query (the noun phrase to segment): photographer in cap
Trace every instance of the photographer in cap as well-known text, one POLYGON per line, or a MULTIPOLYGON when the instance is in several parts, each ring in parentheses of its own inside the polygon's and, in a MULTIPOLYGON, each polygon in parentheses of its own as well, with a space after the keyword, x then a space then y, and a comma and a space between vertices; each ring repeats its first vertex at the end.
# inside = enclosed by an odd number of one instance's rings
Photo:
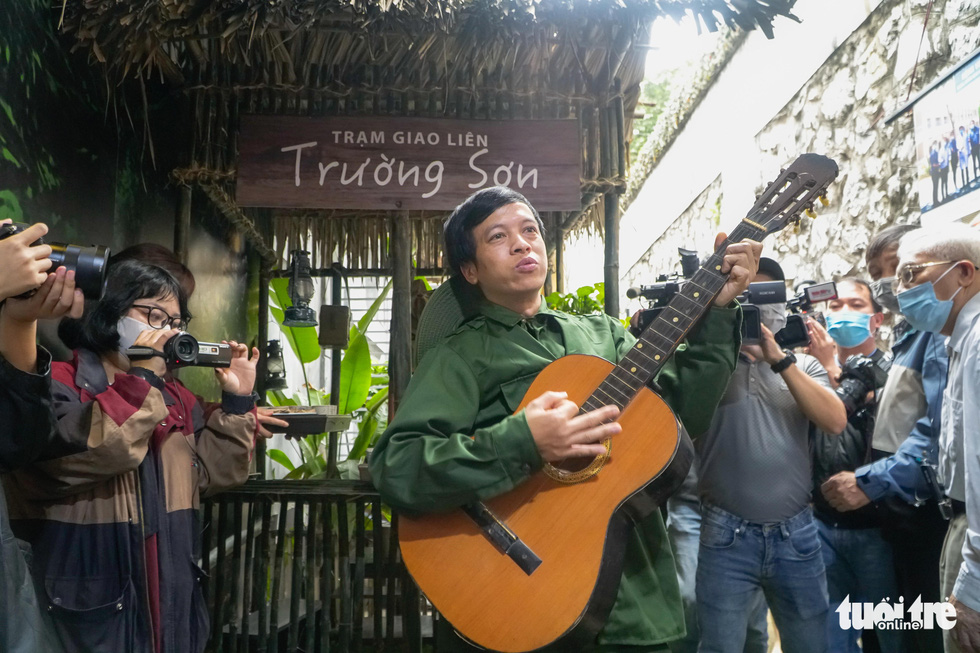
MULTIPOLYGON (((758 344, 742 345, 737 366, 709 428, 698 441, 702 520, 696 586, 702 653, 742 653, 747 629, 760 593, 764 594, 780 634, 782 650, 788 653, 824 653, 826 649, 826 624, 828 604, 824 564, 810 506, 812 475, 809 442, 810 422, 830 433, 840 433, 847 423, 844 405, 831 390, 827 372, 814 357, 781 350, 773 335, 786 324, 786 306, 778 303, 760 306, 762 338, 758 344)), ((786 280, 781 267, 773 259, 761 258, 756 281, 786 280)))
MULTIPOLYGON (((837 653, 858 653, 860 629, 842 629, 836 609, 847 596, 850 602, 878 604, 884 600, 897 600, 897 588, 890 544, 882 537, 877 506, 867 504, 859 510, 840 511, 829 503, 821 490, 824 482, 837 473, 849 473, 872 461, 871 443, 877 403, 876 381, 885 375, 889 362, 884 352, 878 349, 875 338, 884 318, 868 283, 859 279, 847 278, 837 282, 837 298, 827 302, 825 314, 827 330, 814 320, 808 322, 812 340, 808 351, 820 360, 833 380, 839 382, 837 391, 851 408, 846 428, 841 433, 829 433, 816 429, 813 436, 813 507, 826 569, 830 610, 827 621, 828 649, 837 653)), ((880 648, 884 653, 900 653, 903 649, 901 631, 874 629, 880 648)))
POLYGON ((246 481, 256 424, 253 389, 258 352, 231 341, 233 357, 229 368, 215 370, 223 392, 221 407, 204 420, 202 408, 191 392, 169 376, 163 357, 130 361, 125 354, 134 345, 160 350, 189 320, 184 291, 173 275, 160 267, 132 260, 111 266, 104 296, 83 318, 72 362, 52 365, 52 404, 57 423, 57 437, 45 447, 39 462, 4 477, 14 530, 34 546, 34 575, 44 594, 38 596, 66 650, 202 652, 208 639, 209 622, 201 588, 199 506, 201 494, 212 494, 246 481))
MULTIPOLYGON (((918 596, 924 604, 942 602, 938 572, 941 549, 947 526, 937 502, 939 491, 931 471, 937 460, 943 396, 948 370, 948 359, 942 334, 918 331, 902 316, 893 288, 899 261, 898 250, 902 237, 916 228, 910 225, 894 225, 876 234, 869 243, 865 258, 875 301, 900 319, 893 329, 892 361, 884 388, 880 391, 872 441, 872 462, 851 471, 838 472, 822 485, 822 494, 837 511, 859 510, 873 501, 877 504, 881 534, 891 544, 899 596, 907 597, 906 603, 918 596)), ((931 653, 942 649, 942 629, 909 628, 903 631, 907 650, 913 653, 931 653)))
MULTIPOLYGON (((50 404, 50 354, 35 345, 37 319, 81 315, 83 304, 82 292, 75 289, 74 272, 61 268, 49 275, 51 247, 44 245, 31 245, 48 231, 44 224, 34 224, 21 233, 0 240, 0 472, 8 472, 34 462, 54 436, 55 421, 50 404), (22 293, 36 291, 29 298, 18 298, 22 293)), ((23 653, 58 650, 43 619, 22 547, 11 531, 4 494, 0 493, 0 651, 23 653)))

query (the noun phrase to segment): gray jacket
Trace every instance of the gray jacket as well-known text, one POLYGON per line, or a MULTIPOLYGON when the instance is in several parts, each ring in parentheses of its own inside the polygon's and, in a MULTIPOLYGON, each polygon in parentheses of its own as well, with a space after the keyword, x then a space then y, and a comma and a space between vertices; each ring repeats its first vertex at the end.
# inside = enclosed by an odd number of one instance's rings
MULTIPOLYGON (((39 348, 37 373, 29 374, 16 369, 0 356, 0 470, 5 472, 31 463, 51 437, 55 426, 55 421, 50 409, 50 354, 39 348)), ((30 546, 16 538, 11 530, 5 496, 0 488, 0 650, 9 653, 57 652, 61 649, 54 641, 45 618, 39 608, 28 564, 30 546)))

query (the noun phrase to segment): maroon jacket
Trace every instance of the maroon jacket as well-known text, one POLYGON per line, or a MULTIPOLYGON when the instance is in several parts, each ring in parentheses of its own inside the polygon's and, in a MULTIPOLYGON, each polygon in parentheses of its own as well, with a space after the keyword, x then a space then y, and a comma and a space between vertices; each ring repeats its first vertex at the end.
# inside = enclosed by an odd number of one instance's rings
POLYGON ((202 651, 208 638, 209 621, 201 588, 199 498, 245 482, 247 478, 256 424, 253 398, 224 394, 222 406, 206 419, 194 395, 178 382, 118 373, 110 385, 98 354, 78 349, 72 362, 52 365, 52 408, 58 420, 58 434, 34 465, 4 476, 14 532, 34 545, 34 575, 43 591, 37 598, 50 613, 67 651, 112 651, 192 653, 202 651))

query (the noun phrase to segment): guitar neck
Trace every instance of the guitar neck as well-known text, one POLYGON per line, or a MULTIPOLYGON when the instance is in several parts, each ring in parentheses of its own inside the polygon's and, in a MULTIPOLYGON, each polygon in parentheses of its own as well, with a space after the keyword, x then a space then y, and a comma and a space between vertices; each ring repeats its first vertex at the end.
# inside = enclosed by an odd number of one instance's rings
POLYGON ((604 405, 614 404, 622 409, 630 402, 637 392, 659 373, 663 366, 699 320, 709 309, 730 276, 721 272, 725 251, 730 244, 747 239, 762 241, 767 231, 747 217, 732 232, 721 245, 683 285, 678 293, 643 332, 634 345, 583 405, 583 410, 593 410, 604 405))

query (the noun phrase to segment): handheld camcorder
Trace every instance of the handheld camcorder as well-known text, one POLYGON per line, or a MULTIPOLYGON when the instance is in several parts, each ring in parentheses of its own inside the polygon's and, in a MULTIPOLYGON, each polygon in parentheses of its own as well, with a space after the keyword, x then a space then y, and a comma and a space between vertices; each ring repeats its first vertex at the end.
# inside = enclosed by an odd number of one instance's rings
POLYGON ((861 355, 853 355, 848 357, 842 367, 838 387, 835 392, 845 405, 848 416, 852 415, 863 407, 867 402, 867 398, 885 385, 891 361, 883 357, 877 361, 870 357, 861 355))
POLYGON ((656 284, 628 288, 626 292, 627 297, 631 299, 642 298, 649 302, 649 308, 638 311, 636 323, 630 326, 630 331, 637 336, 654 320, 659 313, 679 291, 687 279, 693 276, 699 268, 700 264, 696 251, 682 248, 678 248, 682 270, 681 274, 675 273, 658 275, 656 284))
MULTIPOLYGON (((98 300, 102 297, 106 284, 108 261, 110 254, 109 248, 104 246, 84 246, 52 242, 47 244, 52 248, 50 273, 61 267, 75 271, 75 283, 87 299, 98 300)), ((9 223, 0 226, 0 240, 25 230, 29 225, 21 223, 9 223)), ((20 296, 22 298, 30 297, 35 291, 30 291, 20 296)), ((38 239, 33 245, 45 244, 43 239, 38 239)))
MULTIPOLYGON (((230 366, 232 358, 231 346, 223 343, 200 342, 194 337, 187 333, 178 333, 167 341, 163 347, 162 355, 169 369, 194 366, 199 367, 226 368, 230 366)), ((127 356, 132 360, 145 359, 161 355, 161 353, 149 347, 132 347, 127 352, 127 356)))
POLYGON ((774 339, 781 348, 788 349, 808 346, 810 342, 809 332, 803 315, 822 321, 822 316, 812 311, 813 304, 837 298, 836 283, 829 282, 804 286, 796 296, 787 300, 785 283, 781 281, 751 283, 748 289, 739 299, 742 304, 743 316, 742 341, 746 344, 756 344, 761 337, 761 323, 759 315, 758 305, 781 303, 785 303, 789 314, 784 328, 774 334, 774 339))
POLYGON ((738 299, 741 305, 743 314, 742 327, 742 344, 756 344, 760 341, 762 336, 760 312, 758 306, 763 305, 779 304, 786 305, 786 287, 784 281, 777 281, 756 282, 750 283, 747 289, 738 299))

